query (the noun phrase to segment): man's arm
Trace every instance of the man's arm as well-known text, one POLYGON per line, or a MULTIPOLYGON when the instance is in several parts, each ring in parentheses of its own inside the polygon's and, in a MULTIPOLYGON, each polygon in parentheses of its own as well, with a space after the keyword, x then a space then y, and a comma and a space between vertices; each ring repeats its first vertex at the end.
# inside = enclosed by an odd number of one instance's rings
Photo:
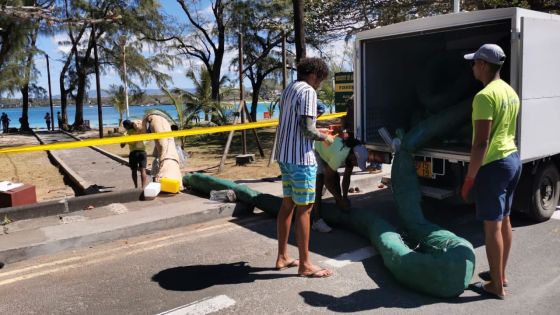
POLYGON ((471 150, 469 166, 467 174, 467 177, 475 178, 481 166, 489 145, 490 136, 492 125, 492 120, 476 120, 475 123, 474 133, 475 137, 471 150))
POLYGON ((474 132, 475 138, 471 150, 470 160, 466 178, 465 179, 461 192, 462 198, 467 202, 470 191, 474 185, 474 181, 481 166, 489 145, 490 136, 492 124, 492 120, 475 120, 474 132))
POLYGON ((332 144, 334 140, 333 136, 321 133, 316 128, 313 117, 309 116, 301 116, 300 122, 304 136, 309 139, 316 141, 324 141, 330 144, 332 144))
POLYGON ((344 199, 348 199, 348 193, 350 185, 350 181, 353 170, 353 166, 348 164, 345 164, 345 168, 342 181, 342 194, 344 199))

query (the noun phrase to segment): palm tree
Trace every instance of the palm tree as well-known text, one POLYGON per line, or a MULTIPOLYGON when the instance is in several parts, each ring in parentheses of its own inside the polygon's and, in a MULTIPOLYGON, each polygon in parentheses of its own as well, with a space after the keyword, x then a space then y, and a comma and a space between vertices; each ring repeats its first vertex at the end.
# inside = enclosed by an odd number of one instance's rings
MULTIPOLYGON (((194 83, 194 92, 184 91, 184 98, 189 108, 200 109, 204 111, 205 121, 209 121, 208 113, 212 112, 213 114, 218 115, 218 119, 212 118, 218 122, 223 122, 222 118, 225 117, 225 112, 223 107, 217 102, 212 99, 212 86, 210 78, 210 72, 205 68, 200 68, 197 74, 191 68, 185 75, 194 83)), ((220 81, 220 86, 224 86, 228 81, 227 77, 223 76, 220 81)))
POLYGON ((110 100, 113 105, 115 109, 119 114, 119 128, 122 127, 123 116, 126 111, 125 94, 125 90, 124 86, 120 85, 119 86, 115 85, 110 85, 110 86, 109 90, 104 91, 107 92, 110 96, 110 100))

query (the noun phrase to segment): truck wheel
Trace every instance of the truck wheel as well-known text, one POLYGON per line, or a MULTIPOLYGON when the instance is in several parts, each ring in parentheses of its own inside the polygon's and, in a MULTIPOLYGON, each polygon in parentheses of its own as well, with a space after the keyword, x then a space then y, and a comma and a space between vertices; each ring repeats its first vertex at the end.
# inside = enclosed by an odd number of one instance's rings
POLYGON ((540 167, 534 178, 532 194, 531 210, 530 213, 532 218, 539 222, 548 220, 553 214, 558 204, 560 192, 560 176, 556 167, 553 163, 548 163, 540 167))

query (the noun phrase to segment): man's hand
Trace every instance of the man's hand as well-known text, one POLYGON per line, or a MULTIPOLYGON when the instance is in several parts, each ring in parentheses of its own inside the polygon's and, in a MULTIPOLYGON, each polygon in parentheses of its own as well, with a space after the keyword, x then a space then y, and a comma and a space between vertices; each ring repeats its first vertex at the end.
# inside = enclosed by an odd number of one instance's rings
POLYGON ((466 177, 461 191, 461 195, 464 201, 468 202, 469 201, 468 196, 469 198, 469 194, 472 189, 474 185, 474 178, 470 177, 466 177))
POLYGON ((326 137, 324 141, 327 145, 329 145, 333 143, 335 138, 333 135, 327 134, 326 133, 326 137))

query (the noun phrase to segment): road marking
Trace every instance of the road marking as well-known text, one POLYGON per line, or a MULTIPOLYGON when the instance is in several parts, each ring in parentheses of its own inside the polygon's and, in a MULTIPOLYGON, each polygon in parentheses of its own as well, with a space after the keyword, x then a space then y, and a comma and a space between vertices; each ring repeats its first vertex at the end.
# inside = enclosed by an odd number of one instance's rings
POLYGON ((560 220, 560 210, 556 210, 552 216, 551 218, 554 219, 560 220))
POLYGON ((377 255, 377 253, 373 247, 369 246, 354 251, 342 254, 332 259, 325 261, 324 264, 329 265, 336 268, 340 268, 350 264, 354 262, 358 262, 364 260, 373 256, 377 255))
POLYGON ((183 315, 187 314, 192 315, 203 315, 212 313, 233 306, 236 302, 232 299, 225 295, 220 295, 215 297, 205 299, 188 304, 165 312, 160 313, 157 315, 183 315))
POLYGON ((209 235, 199 233, 204 232, 208 232, 216 230, 216 233, 220 234, 241 228, 245 228, 264 223, 261 217, 253 217, 238 224, 230 222, 221 224, 208 226, 172 235, 126 245, 127 251, 123 251, 123 246, 118 246, 98 252, 64 259, 0 273, 0 279, 4 278, 4 280, 0 280, 0 286, 9 284, 33 278, 44 275, 52 274, 57 272, 80 268, 97 263, 110 260, 116 257, 123 257, 177 244, 185 241, 186 236, 188 241, 195 240, 209 235), (14 275, 13 279, 7 277, 14 275), (31 273, 22 274, 28 271, 31 273), (146 245, 156 244, 151 246, 146 245), (191 235, 196 233, 198 235, 191 235), (63 264, 71 263, 67 265, 63 264))

